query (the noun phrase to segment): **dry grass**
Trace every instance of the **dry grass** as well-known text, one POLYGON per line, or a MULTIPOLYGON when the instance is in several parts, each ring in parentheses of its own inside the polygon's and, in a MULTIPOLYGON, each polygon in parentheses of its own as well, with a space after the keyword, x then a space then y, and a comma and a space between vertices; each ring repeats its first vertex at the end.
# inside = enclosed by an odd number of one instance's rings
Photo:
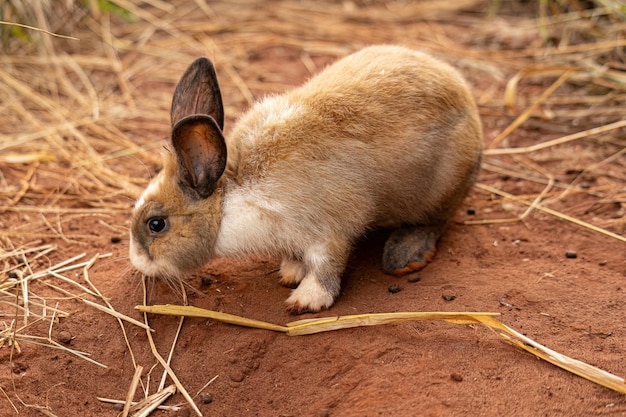
MULTIPOLYGON (((0 108, 0 300, 2 307, 2 343, 17 353, 24 343, 41 343, 51 348, 62 348, 48 336, 29 335, 32 323, 45 322, 51 329, 57 318, 68 314, 59 307, 69 299, 95 299, 107 305, 106 299, 88 280, 89 263, 73 258, 56 265, 44 263, 57 247, 39 243, 39 238, 79 244, 94 237, 67 228, 70 220, 84 216, 96 217, 113 230, 121 227, 112 223, 114 216, 128 213, 131 204, 159 164, 158 151, 168 129, 169 100, 175 82, 189 62, 199 55, 212 56, 220 74, 229 122, 261 94, 284 91, 328 62, 366 45, 401 38, 410 46, 426 49, 452 62, 464 72, 473 86, 486 127, 487 150, 481 182, 475 193, 489 193, 492 207, 529 206, 523 215, 506 219, 481 219, 477 223, 532 219, 533 212, 544 211, 624 242, 626 205, 625 123, 626 115, 626 17, 617 0, 597 0, 595 8, 580 11, 580 1, 541 1, 537 21, 530 6, 517 2, 469 0, 451 2, 361 1, 278 1, 265 11, 247 0, 231 2, 136 0, 109 0, 110 11, 98 7, 96 0, 62 2, 63 8, 42 0, 29 8, 22 0, 11 0, 1 13, 0 108), (530 191, 518 196, 508 191, 505 178, 520 179, 530 191), (278 73, 267 73, 267 63, 273 56, 292 61, 278 73), (85 285, 63 275, 65 268, 82 268, 85 285), (57 300, 38 295, 42 284, 64 296, 57 300), (583 193, 587 197, 581 205, 570 202, 583 193), (41 260, 40 271, 30 267, 41 260), (44 284, 42 276, 54 277, 44 284)), ((90 361, 88 353, 72 351, 74 355, 90 361)), ((100 307, 115 315, 113 306, 100 307)))

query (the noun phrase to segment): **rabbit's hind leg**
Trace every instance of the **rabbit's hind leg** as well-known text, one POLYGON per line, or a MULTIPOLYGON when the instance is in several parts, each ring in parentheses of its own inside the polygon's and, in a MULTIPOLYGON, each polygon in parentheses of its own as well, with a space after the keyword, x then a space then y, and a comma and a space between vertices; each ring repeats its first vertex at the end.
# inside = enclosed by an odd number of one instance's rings
POLYGON ((409 225, 394 229, 385 244, 383 253, 382 266, 385 273, 392 274, 396 276, 403 276, 419 270, 425 267, 433 258, 436 252, 436 245, 445 227, 445 222, 428 225, 409 225))

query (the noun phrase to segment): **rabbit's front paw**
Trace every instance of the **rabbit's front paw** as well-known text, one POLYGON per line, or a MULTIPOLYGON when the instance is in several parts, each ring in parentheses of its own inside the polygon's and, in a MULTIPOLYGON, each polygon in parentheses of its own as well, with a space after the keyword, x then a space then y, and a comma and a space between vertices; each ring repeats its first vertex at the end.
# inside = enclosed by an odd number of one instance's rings
POLYGON ((322 285, 314 275, 308 274, 302 281, 297 288, 293 290, 290 296, 286 301, 287 310, 294 314, 315 313, 328 308, 334 303, 335 296, 329 289, 322 285))

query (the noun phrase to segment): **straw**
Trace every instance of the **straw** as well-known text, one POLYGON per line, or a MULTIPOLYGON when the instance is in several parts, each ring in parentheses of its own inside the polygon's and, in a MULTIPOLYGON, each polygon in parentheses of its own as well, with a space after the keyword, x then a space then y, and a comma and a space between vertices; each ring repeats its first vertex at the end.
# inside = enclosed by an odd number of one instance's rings
MULTIPOLYGON (((202 414, 193 400, 170 366, 168 362, 164 360, 158 351, 154 342, 151 332, 147 331, 146 333, 152 354, 159 363, 164 369, 172 380, 178 390, 183 396, 190 406, 198 416, 202 416, 202 414)), ((147 293, 145 283, 145 279, 143 279, 142 284, 144 292, 144 304, 145 304, 147 293)), ((148 327, 148 316, 144 312, 144 322, 148 327)))

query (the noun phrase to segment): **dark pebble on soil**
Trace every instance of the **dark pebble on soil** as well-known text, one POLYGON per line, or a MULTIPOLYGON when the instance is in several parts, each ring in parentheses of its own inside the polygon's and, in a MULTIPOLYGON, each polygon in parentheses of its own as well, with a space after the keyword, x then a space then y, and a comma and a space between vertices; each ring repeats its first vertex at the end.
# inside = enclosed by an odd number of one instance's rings
POLYGON ((110 238, 111 242, 111 243, 116 244, 121 242, 122 241, 121 237, 117 236, 114 236, 110 238))
POLYGON ((211 395, 209 394, 203 394, 202 393, 201 398, 202 403, 207 404, 208 404, 212 403, 213 399, 211 395))
POLYGON ((577 258, 577 252, 572 250, 568 250, 565 252, 566 258, 570 259, 574 259, 577 258))
POLYGON ((12 279, 19 279, 19 274, 15 271, 9 271, 8 273, 8 277, 12 279))
POLYGON ((393 294, 397 293, 401 291, 401 289, 397 284, 393 284, 388 287, 388 291, 393 294))
POLYGON ((458 382, 462 382, 463 380, 463 376, 457 373, 452 373, 450 376, 453 381, 458 382))
POLYGON ((66 331, 60 331, 57 336, 57 340, 61 343, 66 344, 70 344, 73 339, 73 337, 70 332, 66 331))
POLYGON ((475 209, 471 208, 468 208, 467 210, 467 214, 470 215, 474 215, 476 214, 475 209))
POLYGON ((207 287, 212 285, 213 281, 211 277, 207 276, 203 276, 201 279, 201 285, 203 286, 207 286, 207 287))

